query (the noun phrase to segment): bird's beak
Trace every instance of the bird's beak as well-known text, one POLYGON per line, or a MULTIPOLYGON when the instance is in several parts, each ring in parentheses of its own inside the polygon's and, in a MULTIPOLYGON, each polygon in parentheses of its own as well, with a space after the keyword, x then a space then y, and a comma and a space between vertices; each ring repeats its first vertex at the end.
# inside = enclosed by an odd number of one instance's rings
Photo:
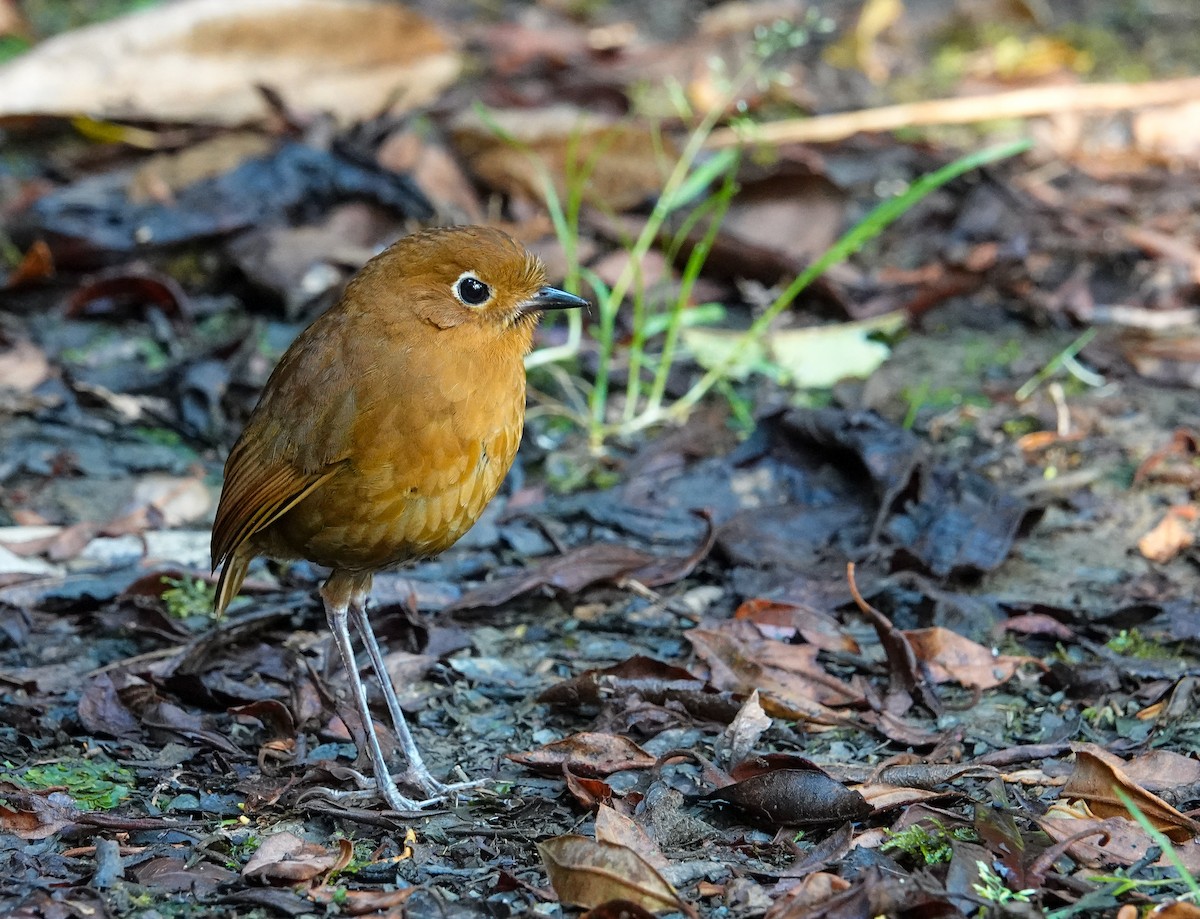
POLYGON ((554 287, 546 286, 539 289, 533 297, 523 303, 520 310, 521 315, 542 311, 590 307, 589 301, 554 287))

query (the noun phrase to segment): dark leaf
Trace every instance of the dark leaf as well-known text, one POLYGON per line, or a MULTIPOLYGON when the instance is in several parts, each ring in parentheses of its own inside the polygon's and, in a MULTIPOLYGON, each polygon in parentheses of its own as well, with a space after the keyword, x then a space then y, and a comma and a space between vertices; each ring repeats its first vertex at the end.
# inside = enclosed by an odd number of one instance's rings
POLYGON ((212 893, 221 885, 227 883, 236 877, 235 872, 208 862, 191 865, 184 858, 168 857, 157 857, 136 867, 131 871, 138 883, 152 890, 164 892, 186 892, 200 896, 212 893))
POLYGON ((785 768, 762 773, 709 793, 705 799, 730 803, 757 819, 775 826, 802 826, 832 824, 865 819, 873 810, 861 795, 819 771, 785 768))
POLYGON ((171 202, 133 201, 128 197, 129 175, 119 172, 88 179, 37 200, 24 216, 26 232, 48 235, 53 249, 59 236, 83 241, 92 249, 114 254, 178 244, 199 238, 223 235, 293 212, 300 208, 327 207, 335 201, 364 196, 407 217, 426 219, 433 215, 432 207, 408 177, 380 169, 343 154, 293 142, 283 142, 275 153, 246 161, 229 172, 195 182, 179 191, 171 202))
POLYGON ((469 592, 448 607, 447 611, 497 606, 517 596, 544 587, 570 596, 596 584, 635 581, 649 587, 661 586, 685 578, 708 553, 714 541, 714 530, 710 523, 704 539, 693 553, 685 557, 664 558, 625 546, 610 544, 596 544, 575 549, 562 556, 543 562, 537 569, 506 579, 498 580, 469 592))

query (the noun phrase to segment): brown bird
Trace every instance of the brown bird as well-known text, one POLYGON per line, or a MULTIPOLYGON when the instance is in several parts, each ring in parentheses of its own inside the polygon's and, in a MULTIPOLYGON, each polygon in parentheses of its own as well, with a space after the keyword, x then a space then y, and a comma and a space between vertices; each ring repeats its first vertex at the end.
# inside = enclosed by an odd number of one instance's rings
POLYGON ((444 786, 430 775, 410 734, 365 610, 374 572, 410 560, 434 556, 451 546, 472 526, 497 491, 513 461, 523 431, 526 383, 524 364, 541 311, 587 306, 583 299, 547 285, 544 265, 507 234, 484 226, 426 230, 403 238, 362 267, 339 301, 294 340, 271 375, 244 430, 228 457, 211 543, 214 570, 220 565, 216 605, 220 613, 237 593, 253 558, 305 559, 333 570, 320 591, 366 735, 378 791, 390 807, 406 811, 436 801, 458 786, 444 786), (401 793, 391 774, 372 719, 351 640, 349 624, 357 630, 382 689, 408 769, 405 777, 424 797, 412 800, 401 793))

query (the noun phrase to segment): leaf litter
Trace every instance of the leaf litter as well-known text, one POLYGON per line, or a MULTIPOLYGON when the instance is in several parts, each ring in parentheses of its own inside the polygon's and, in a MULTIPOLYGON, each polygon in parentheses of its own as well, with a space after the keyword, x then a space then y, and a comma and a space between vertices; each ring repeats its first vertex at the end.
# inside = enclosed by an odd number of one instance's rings
MULTIPOLYGON (((505 496, 466 540, 441 558, 379 579, 375 614, 401 698, 436 769, 483 784, 449 806, 409 817, 327 794, 357 787, 357 735, 306 566, 256 568, 230 620, 207 617, 207 520, 223 454, 281 350, 370 253, 416 219, 499 215, 561 275, 567 271, 543 204, 594 151, 599 168, 581 188, 578 256, 602 279, 620 275, 661 179, 659 157, 685 135, 625 114, 718 97, 722 77, 696 65, 808 27, 841 41, 799 43, 741 99, 741 110, 762 122, 792 110, 865 109, 896 65, 950 40, 911 9, 831 9, 776 33, 777 6, 723 4, 699 18, 614 5, 616 21, 566 16, 551 4, 450 21, 445 11, 266 0, 276 13, 308 7, 370 32, 370 16, 409 18, 375 37, 407 47, 409 65, 366 64, 361 84, 339 55, 317 67, 306 40, 284 41, 253 75, 210 38, 234 4, 192 0, 162 32, 148 13, 49 40, 0 76, 94 95, 26 99, 0 183, 6 251, 0 301, 0 904, 13 915, 303 915, 503 915, 572 903, 596 916, 1101 915, 1158 904, 1163 915, 1186 915, 1197 872, 1196 655, 1195 164, 1156 141, 1151 117, 1177 111, 1130 103, 1132 121, 1043 114, 1038 152, 947 186, 815 286, 774 325, 727 409, 696 411, 687 425, 584 459, 550 420, 537 416, 505 496), (224 60, 236 78, 218 98, 147 77, 171 47, 224 60), (73 68, 115 64, 113 81, 37 78, 69 51, 73 68), (813 350, 863 352, 862 369, 816 367, 813 350), (478 68, 459 77, 458 26, 479 53, 478 68), (796 404, 795 382, 825 386, 823 407, 796 404), (82 146, 60 118, 81 112, 138 122, 75 121, 82 146), (153 54, 110 38, 159 35, 153 54), (573 493, 556 491, 555 471, 567 469, 573 493)), ((748 158, 690 305, 723 304, 724 325, 686 330, 699 363, 887 188, 910 182, 949 158, 936 135, 925 146, 858 136, 748 158)), ((685 262, 665 241, 644 266, 658 289, 680 291, 685 262)), ((982 38, 967 78, 1008 93, 982 38)), ((1140 28, 1178 41, 1190 30, 1149 17, 1140 28)), ((534 386, 569 402, 570 390, 534 373, 534 386)))

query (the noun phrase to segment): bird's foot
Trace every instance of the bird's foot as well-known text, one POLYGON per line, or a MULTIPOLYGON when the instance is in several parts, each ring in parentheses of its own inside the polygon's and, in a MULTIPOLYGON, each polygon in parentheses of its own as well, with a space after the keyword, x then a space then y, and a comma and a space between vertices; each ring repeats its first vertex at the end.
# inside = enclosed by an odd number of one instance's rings
POLYGON ((483 779, 465 780, 449 784, 440 782, 427 773, 418 776, 410 775, 405 776, 406 783, 418 788, 432 800, 445 800, 461 793, 481 786, 487 782, 483 779))
POLYGON ((354 789, 339 790, 325 788, 313 789, 304 796, 318 797, 342 804, 363 805, 382 799, 390 809, 403 812, 417 812, 441 804, 460 793, 483 785, 485 780, 463 781, 449 784, 438 781, 424 769, 415 774, 404 774, 400 777, 405 786, 417 789, 426 797, 419 799, 410 798, 402 793, 396 779, 386 772, 382 778, 372 778, 356 770, 347 769, 358 787, 354 789))

